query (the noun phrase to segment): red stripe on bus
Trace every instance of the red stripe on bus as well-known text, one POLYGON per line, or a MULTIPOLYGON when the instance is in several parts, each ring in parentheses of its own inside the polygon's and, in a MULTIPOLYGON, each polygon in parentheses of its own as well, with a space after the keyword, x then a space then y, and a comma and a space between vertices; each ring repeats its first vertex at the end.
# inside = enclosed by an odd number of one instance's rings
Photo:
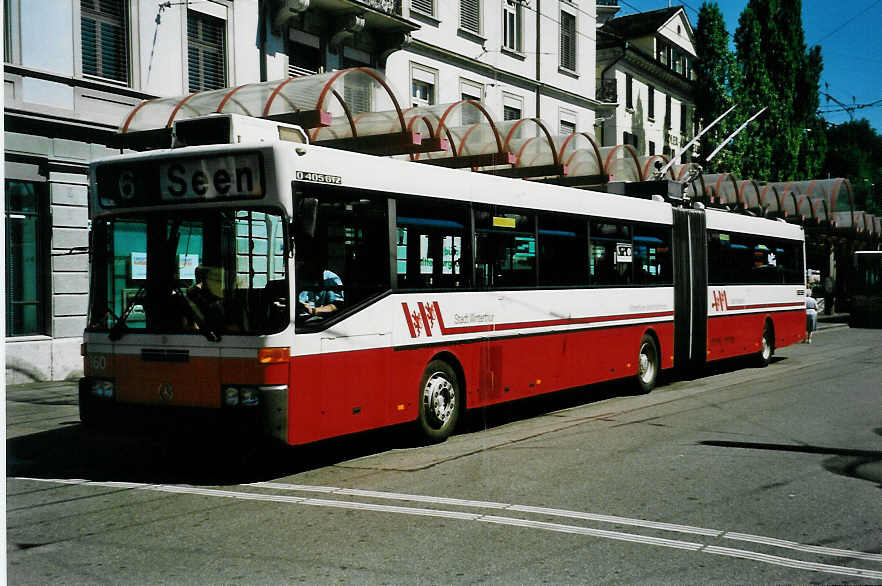
POLYGON ((787 303, 776 303, 758 304, 734 306, 727 306, 728 310, 763 309, 766 308, 781 308, 785 307, 800 308, 804 308, 804 303, 797 303, 789 302, 787 303))
POLYGON ((543 327, 586 324, 639 319, 648 319, 662 317, 673 317, 673 311, 636 314, 629 314, 582 318, 572 318, 527 322, 519 322, 503 324, 491 324, 475 326, 468 326, 445 328, 439 312, 439 321, 443 335, 454 334, 477 333, 491 331, 505 331, 522 328, 526 329, 543 327))

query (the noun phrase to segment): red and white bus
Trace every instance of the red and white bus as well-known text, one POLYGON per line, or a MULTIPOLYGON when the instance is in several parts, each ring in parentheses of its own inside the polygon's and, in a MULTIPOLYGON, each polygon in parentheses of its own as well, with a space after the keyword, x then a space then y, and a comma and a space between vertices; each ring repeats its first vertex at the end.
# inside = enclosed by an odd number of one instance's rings
POLYGON ((258 419, 266 432, 292 445, 413 421, 428 439, 441 441, 451 433, 464 410, 618 378, 632 377, 644 392, 652 389, 662 369, 749 354, 767 364, 775 349, 802 340, 805 331, 804 236, 800 226, 721 211, 686 208, 659 199, 640 199, 468 172, 278 140, 279 132, 267 121, 272 140, 188 147, 116 156, 91 166, 90 214, 92 218, 90 312, 84 339, 85 373, 79 388, 82 421, 95 424, 129 409, 208 411, 258 419))

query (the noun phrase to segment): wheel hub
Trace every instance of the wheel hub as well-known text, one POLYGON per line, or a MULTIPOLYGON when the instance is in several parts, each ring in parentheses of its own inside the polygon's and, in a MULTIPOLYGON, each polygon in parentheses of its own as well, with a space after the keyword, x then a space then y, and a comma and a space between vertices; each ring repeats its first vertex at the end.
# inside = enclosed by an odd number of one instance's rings
POLYGON ((424 391, 423 399, 426 414, 440 426, 445 424, 450 418, 453 412, 455 405, 455 395, 452 384, 440 373, 435 373, 427 382, 424 391))

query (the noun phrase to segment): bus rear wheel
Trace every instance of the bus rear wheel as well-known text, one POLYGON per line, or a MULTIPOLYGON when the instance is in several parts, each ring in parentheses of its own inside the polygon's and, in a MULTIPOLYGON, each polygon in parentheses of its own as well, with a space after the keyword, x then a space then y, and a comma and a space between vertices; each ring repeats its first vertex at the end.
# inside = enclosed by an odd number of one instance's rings
POLYGON ((427 366, 420 381, 419 414, 419 430, 423 438, 431 442, 441 442, 451 435, 457 423, 462 405, 462 394, 457 376, 453 369, 448 363, 441 360, 433 360, 427 366))
POLYGON ((637 383, 639 390, 643 393, 648 393, 655 387, 658 377, 660 369, 660 355, 659 350, 654 338, 648 334, 644 334, 641 340, 638 357, 638 366, 637 383))

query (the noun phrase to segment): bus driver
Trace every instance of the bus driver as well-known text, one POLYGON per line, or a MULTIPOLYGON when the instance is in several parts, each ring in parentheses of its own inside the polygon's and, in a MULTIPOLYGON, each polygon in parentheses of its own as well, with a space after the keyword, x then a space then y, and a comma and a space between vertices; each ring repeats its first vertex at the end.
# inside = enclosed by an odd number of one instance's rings
POLYGON ((299 293, 298 298, 302 310, 311 316, 323 318, 329 317, 342 307, 344 300, 342 280, 337 274, 329 270, 325 269, 323 273, 321 288, 313 290, 304 290, 299 293))

